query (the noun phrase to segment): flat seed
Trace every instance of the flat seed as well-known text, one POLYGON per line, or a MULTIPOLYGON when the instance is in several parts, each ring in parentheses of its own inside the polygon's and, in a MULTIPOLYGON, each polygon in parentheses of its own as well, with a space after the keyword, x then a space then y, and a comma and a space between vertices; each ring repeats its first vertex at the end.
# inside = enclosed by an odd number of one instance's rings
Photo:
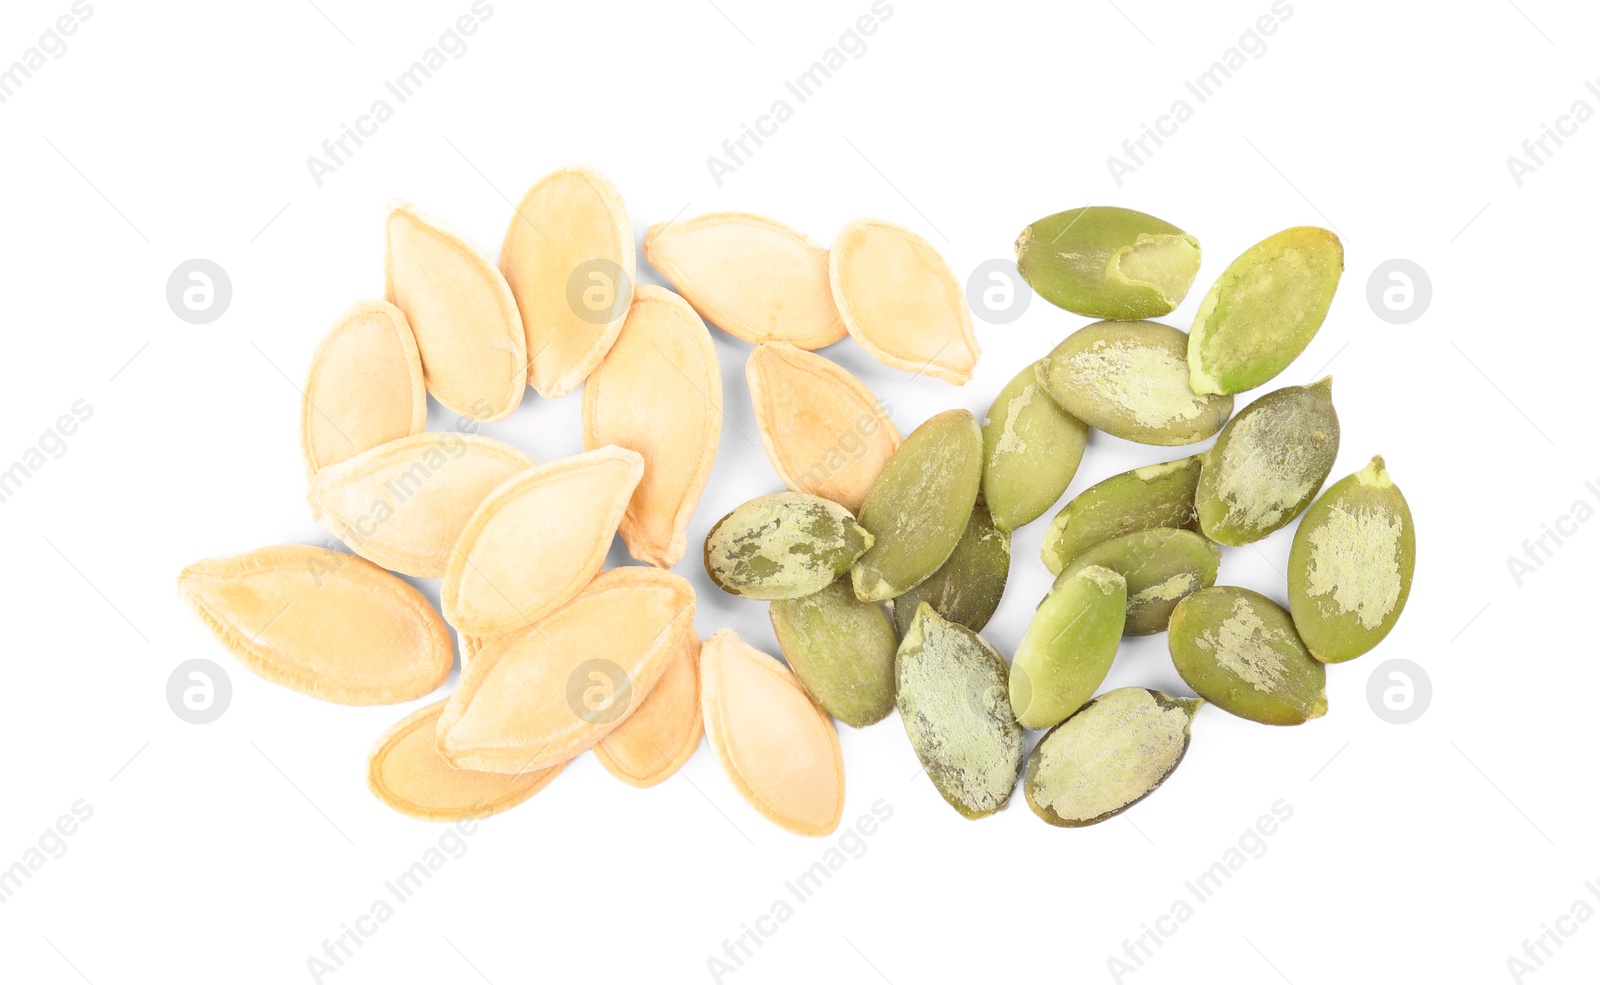
POLYGON ((699 683, 699 657, 701 642, 690 623, 678 636, 674 651, 658 681, 638 707, 593 747, 596 757, 609 773, 626 783, 641 788, 656 785, 671 777, 695 753, 703 733, 699 683))
POLYGON ((1239 717, 1271 725, 1295 725, 1324 715, 1327 709, 1324 666, 1313 658, 1296 633, 1290 614, 1270 599, 1250 590, 1230 586, 1204 589, 1182 600, 1171 617, 1168 647, 1181 678, 1205 700, 1239 717))
POLYGON ((633 228, 619 193, 605 176, 585 166, 560 169, 536 181, 515 209, 502 245, 500 267, 515 297, 526 332, 527 381, 542 397, 557 398, 575 390, 598 365, 617 338, 630 307, 636 264, 633 228))
POLYGON ((1087 702, 1108 674, 1123 631, 1127 602, 1127 585, 1123 576, 1107 568, 1087 565, 1054 587, 1041 603, 1022 638, 1012 662, 1009 683, 1010 700, 1018 722, 1027 728, 1046 729, 1066 719, 1087 702))
POLYGON ((1213 541, 1239 547, 1261 539, 1292 522, 1315 497, 1332 468, 1339 446, 1339 423, 1331 398, 1331 377, 1310 385, 1282 388, 1257 399, 1224 427, 1213 447, 1205 455, 1196 494, 1196 506, 1201 528, 1213 541))
POLYGON ((438 724, 438 743, 445 759, 459 768, 516 774, 566 762, 603 739, 644 702, 679 649, 680 637, 692 627, 695 599, 687 580, 651 567, 629 566, 602 573, 581 593, 525 631, 497 639, 467 664, 438 724))
POLYGON ((825 711, 852 727, 861 728, 881 720, 893 709, 895 697, 894 663, 898 637, 881 604, 860 601, 855 596, 847 578, 839 580, 812 595, 798 599, 773 601, 769 613, 775 635, 787 664, 811 696, 825 711))
POLYGON ((314 476, 308 496, 316 519, 363 557, 392 570, 416 577, 442 577, 462 531, 485 497, 512 476, 535 464, 518 449, 490 438, 453 431, 420 433, 383 444, 338 464, 325 467, 314 476))
POLYGON ((1013 531, 1038 518, 1061 498, 1079 468, 1088 436, 1088 426, 1063 410, 1038 381, 1037 364, 1026 367, 1001 390, 983 421, 984 457, 983 492, 998 529, 1013 531))
POLYGON ((1011 535, 998 529, 981 497, 970 514, 965 531, 948 559, 932 576, 893 600, 896 624, 901 634, 907 632, 921 604, 926 601, 941 617, 980 632, 998 607, 1008 578, 1011 555, 1011 535))
POLYGON ((1123 634, 1131 636, 1146 635, 1166 631, 1172 611, 1181 600, 1196 591, 1214 586, 1220 562, 1220 549, 1205 537, 1192 531, 1159 527, 1119 536, 1090 547, 1075 558, 1056 580, 1058 586, 1073 577, 1084 567, 1098 565, 1122 574, 1127 583, 1127 609, 1123 634))
POLYGON ((980 353, 963 291, 941 256, 925 239, 906 229, 878 220, 860 219, 846 225, 835 239, 830 254, 830 282, 835 304, 851 337, 865 350, 890 367, 960 385, 968 381, 980 353))
POLYGON ((1134 320, 1167 315, 1182 302, 1200 265, 1201 255, 1197 240, 1170 223, 1131 209, 1095 206, 1059 212, 1027 226, 1016 241, 1017 268, 1026 282, 1047 301, 1074 313, 1093 318, 1134 320))
POLYGON ((1177 329, 1153 322, 1102 322, 1083 327, 1058 345, 1040 365, 1039 378, 1051 396, 1071 415, 1114 436, 1145 444, 1171 446, 1194 443, 1218 432, 1232 411, 1232 397, 1199 394, 1190 388, 1186 335, 1177 329))
POLYGON ((910 590, 935 573, 951 555, 965 530, 981 484, 983 435, 971 412, 953 409, 934 416, 913 431, 886 464, 864 501, 859 520, 877 541, 851 568, 854 591, 864 602, 890 599, 910 590))
POLYGON ((806 350, 827 346, 845 337, 846 329, 835 306, 829 282, 829 253, 800 233, 771 219, 745 213, 725 212, 657 224, 649 229, 644 242, 644 255, 708 321, 732 335, 752 344, 785 342, 806 350))
POLYGON ((461 233, 408 202, 392 201, 387 223, 386 296, 405 316, 414 334, 428 391, 444 406, 472 420, 495 421, 508 417, 519 405, 526 389, 524 376, 528 355, 522 321, 510 289, 494 264, 461 233))
POLYGON ((636 450, 645 461, 644 473, 630 500, 619 531, 633 558, 660 567, 671 567, 683 558, 687 544, 687 528, 709 477, 721 434, 722 412, 721 372, 709 332, 691 307, 671 292, 648 284, 636 287, 628 316, 620 337, 585 384, 583 398, 584 444, 589 450, 610 445, 636 450))
POLYGON ((800 835, 823 836, 836 830, 844 806, 844 772, 839 740, 830 717, 811 700, 790 671, 780 662, 742 642, 731 630, 722 630, 705 641, 701 657, 701 699, 706 737, 735 788, 757 811, 787 830, 800 835))
POLYGON ((440 593, 445 618, 461 633, 485 636, 506 635, 533 624, 571 598, 599 572, 618 525, 643 472, 643 459, 635 452, 610 446, 519 472, 489 494, 469 520, 449 560, 440 593))
POLYGON ((340 315, 324 337, 312 359, 302 402, 302 447, 309 477, 323 467, 341 462, 377 445, 423 431, 426 421, 426 392, 419 352, 411 329, 400 309, 384 301, 361 301, 340 315))
POLYGON ((1174 772, 1188 749, 1193 718, 1202 700, 1171 697, 1158 691, 1128 686, 1099 696, 1041 738, 1028 759, 1023 787, 1031 809, 1049 824, 1065 827, 1085 827, 1118 815, 1151 794, 1174 772))
POLYGON ((1308 510, 1296 532, 1289 559, 1289 600, 1295 626, 1311 653, 1322 662, 1334 663, 1354 659, 1375 647, 1394 627, 1408 599, 1415 565, 1415 532, 1411 511, 1399 488, 1391 481, 1381 457, 1374 457, 1365 468, 1332 484, 1308 510))
POLYGON ((725 592, 752 599, 769 600, 801 598, 822 590, 841 576, 874 542, 873 536, 842 506, 819 497, 793 492, 768 495, 747 502, 718 521, 709 531, 705 544, 704 563, 711 580, 725 592))
POLYGON ((418 590, 368 561, 322 548, 290 545, 259 549, 235 556, 200 561, 186 567, 178 578, 179 592, 221 643, 251 671, 268 680, 316 698, 347 705, 391 704, 421 698, 442 684, 450 673, 454 658, 448 628, 418 590))
POLYGON ((1077 556, 1091 546, 1123 534, 1158 527, 1198 530, 1198 521, 1194 501, 1202 463, 1199 455, 1139 468, 1110 477, 1080 493, 1056 515, 1045 534, 1041 555, 1047 570, 1057 575, 1077 556))
POLYGON ((963 816, 973 820, 998 812, 1007 806, 1023 764, 1023 731, 1013 716, 1006 692, 1007 668, 1003 657, 974 631, 940 617, 928 604, 922 604, 900 646, 896 661, 897 703, 906 732, 922 766, 943 798, 963 816))
POLYGON ((786 343, 768 343, 753 349, 746 365, 746 376, 760 434, 768 457, 787 488, 832 500, 857 512, 876 477, 902 441, 890 417, 890 410, 853 375, 832 361, 786 343))
POLYGON ((1188 342, 1188 359, 1194 391, 1210 394, 1234 394, 1260 386, 1275 377, 1304 350, 1323 323, 1342 274, 1344 259, 1342 244, 1334 233, 1317 227, 1296 227, 1278 233, 1256 244, 1231 263, 1208 292, 1197 313, 1188 342))

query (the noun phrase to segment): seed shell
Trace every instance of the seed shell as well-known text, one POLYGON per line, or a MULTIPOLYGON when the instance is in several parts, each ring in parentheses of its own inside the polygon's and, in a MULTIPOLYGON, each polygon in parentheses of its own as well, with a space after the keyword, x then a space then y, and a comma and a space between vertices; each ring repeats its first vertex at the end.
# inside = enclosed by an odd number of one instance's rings
POLYGON ((1127 582, 1127 611, 1123 634, 1130 636, 1147 635, 1166 631, 1173 608, 1186 596, 1215 583, 1220 562, 1220 549, 1205 537, 1192 531, 1158 527, 1119 536, 1090 547, 1073 560, 1055 581, 1058 586, 1088 565, 1096 565, 1119 572, 1127 582))
POLYGON ((811 696, 825 711, 851 727, 861 728, 881 720, 893 709, 895 697, 894 663, 898 637, 882 605, 858 600, 847 579, 841 579, 812 595, 798 599, 773 601, 768 609, 774 632, 787 664, 811 696))
POLYGON ((1197 240, 1170 223, 1137 211, 1118 207, 1093 206, 1056 213, 1025 227, 1016 243, 1017 269, 1032 288, 1049 302, 1079 315, 1102 319, 1134 320, 1167 315, 1182 302, 1200 266, 1201 254, 1197 240))
POLYGON ((1249 590, 1232 586, 1207 588, 1182 600, 1173 613, 1169 627, 1169 649, 1180 676, 1201 698, 1239 717, 1270 725, 1297 725, 1326 714, 1325 667, 1312 657, 1297 634, 1289 613, 1268 598, 1249 590))
POLYGON ((1036 363, 1025 368, 1001 390, 983 421, 984 456, 983 493, 997 528, 1011 532, 1038 518, 1059 500, 1077 473, 1088 437, 1088 426, 1062 409, 1039 382, 1036 363))
POLYGON ((421 361, 413 332, 400 309, 385 301, 361 301, 340 315, 324 337, 312 360, 302 401, 302 445, 308 476, 383 443, 421 432, 426 424, 426 393, 421 361))
POLYGON ((1028 729, 1050 728, 1070 716, 1089 700, 1109 673, 1124 627, 1127 604, 1127 584, 1122 575, 1105 567, 1085 566, 1060 583, 1042 600, 1013 657, 1009 681, 1009 696, 1018 722, 1028 729))
POLYGON ((717 522, 707 534, 703 562, 712 581, 725 592, 751 599, 770 600, 801 598, 822 590, 850 569, 851 564, 873 545, 875 539, 845 508, 831 501, 801 493, 786 492, 760 497, 743 504, 717 522))
POLYGON ((639 706, 593 747, 596 758, 610 774, 630 785, 643 788, 656 785, 671 777, 697 750, 703 731, 699 686, 699 657, 701 641, 690 623, 678 635, 674 650, 660 678, 639 706))
POLYGON ((1008 578, 1011 555, 1011 535, 998 529, 981 496, 970 514, 966 529, 949 558, 932 576, 893 600, 896 624, 901 634, 907 632, 921 604, 926 601, 943 618, 980 632, 998 607, 1008 578))
POLYGON ((1041 554, 1045 567, 1058 576, 1067 564, 1089 547, 1117 536, 1156 527, 1171 527, 1196 531, 1199 527, 1195 504, 1195 492, 1203 465, 1199 455, 1139 468, 1110 477, 1080 493, 1056 515, 1045 534, 1041 554))

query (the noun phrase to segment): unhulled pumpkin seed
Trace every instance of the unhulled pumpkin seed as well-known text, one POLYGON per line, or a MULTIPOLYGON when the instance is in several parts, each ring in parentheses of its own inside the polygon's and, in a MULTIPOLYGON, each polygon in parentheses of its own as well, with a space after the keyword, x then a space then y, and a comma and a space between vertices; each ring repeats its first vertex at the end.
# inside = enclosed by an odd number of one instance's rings
POLYGON ((663 673, 635 712, 631 713, 593 747, 596 758, 609 773, 628 784, 640 788, 656 785, 670 777, 694 754, 703 733, 699 689, 699 656, 701 642, 691 623, 682 629, 663 673))
POLYGON ((1091 546, 1123 534, 1158 527, 1198 530, 1198 520, 1195 508, 1195 493, 1202 467, 1199 455, 1139 468, 1110 477, 1081 492, 1055 516, 1045 534, 1041 554, 1046 569, 1058 576, 1068 563, 1091 546))
POLYGON ((843 575, 874 543, 874 537, 842 505, 804 493, 784 492, 761 497, 745 503, 722 518, 709 530, 704 547, 704 565, 712 581, 725 592, 755 600, 799 599, 822 590, 843 575))
POLYGON ((1123 634, 1132 636, 1165 632, 1172 611, 1183 598, 1196 591, 1214 585, 1220 562, 1220 549, 1200 534, 1186 530, 1158 527, 1119 536, 1088 548, 1072 561, 1056 580, 1058 586, 1086 566, 1097 565, 1118 572, 1127 582, 1127 611, 1123 634))
POLYGON ((341 314, 324 337, 312 359, 302 400, 302 448, 309 475, 383 443, 421 432, 426 424, 426 393, 420 357, 412 330, 401 311, 386 301, 362 301, 341 314))
POLYGON ((1123 632, 1127 603, 1127 584, 1122 575, 1105 567, 1085 566, 1058 584, 1041 602, 1014 655, 1009 678, 1009 696, 1018 722, 1028 728, 1048 728, 1066 719, 1087 702, 1107 676, 1123 632))
POLYGON ((1169 648, 1180 677, 1205 700, 1237 716, 1266 724, 1292 726, 1323 715, 1327 710, 1324 666, 1313 658, 1297 634, 1289 613, 1267 597, 1246 589, 1229 586, 1204 589, 1180 601, 1169 623, 1169 648))
POLYGON ((1013 531, 1038 518, 1061 498, 1079 467, 1089 433, 1086 425, 1062 409, 1039 382, 1036 365, 1027 366, 1001 390, 983 421, 984 455, 983 492, 996 526, 1003 531, 1013 531))
POLYGON ((859 601, 855 596, 848 579, 842 579, 813 594, 799 599, 772 601, 769 619, 786 662, 813 699, 826 711, 849 726, 861 728, 883 719, 895 705, 894 661, 898 638, 882 604, 859 601))
POLYGON ((948 559, 931 577, 893 600, 896 624, 901 634, 907 632, 921 604, 926 601, 945 619, 964 625, 976 632, 983 630, 999 604, 1008 578, 1011 557, 1010 534, 998 529, 981 496, 971 512, 965 531, 948 559))
POLYGON ((1163 316, 1175 309, 1183 300, 1199 268, 1201 257, 1198 241, 1179 228, 1153 216, 1125 208, 1093 206, 1056 213, 1025 227, 1016 242, 1017 267, 1026 282, 1046 300, 1071 312, 1093 318, 1132 320, 1163 316))

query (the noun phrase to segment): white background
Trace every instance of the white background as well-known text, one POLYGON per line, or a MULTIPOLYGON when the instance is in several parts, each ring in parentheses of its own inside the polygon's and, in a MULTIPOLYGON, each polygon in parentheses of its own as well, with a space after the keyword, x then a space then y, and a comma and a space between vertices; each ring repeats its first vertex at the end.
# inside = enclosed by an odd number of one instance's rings
MULTIPOLYGON (((318 188, 305 164, 468 9, 469 1, 95 4, 66 48, 1 105, 0 259, 6 364, 0 468, 20 458, 78 399, 94 414, 0 510, 7 632, 0 868, 15 862, 78 800, 94 814, 0 911, 7 981, 302 982, 308 962, 446 831, 390 812, 364 786, 370 743, 412 707, 342 708, 266 684, 237 665, 176 598, 174 576, 189 561, 277 543, 324 543, 304 501, 297 390, 316 342, 339 310, 380 293, 384 204, 403 195, 495 249, 522 190, 557 165, 588 162, 615 180, 636 226, 720 209, 766 213, 826 243, 852 217, 881 216, 927 235, 963 280, 1035 218, 1084 203, 1124 204, 1170 219, 1200 238, 1206 259, 1189 301, 1165 321, 1186 329, 1204 290, 1232 257, 1267 234, 1300 223, 1337 228, 1348 252, 1345 279, 1323 332, 1274 386, 1332 373, 1344 435, 1335 478, 1381 452, 1417 514, 1419 558, 1409 609, 1380 650, 1329 672, 1330 715, 1298 729, 1270 729, 1206 708, 1183 766, 1155 795, 1119 819, 1083 831, 1047 827, 1017 798, 1003 815, 969 823, 936 796, 894 718, 860 732, 840 727, 847 770, 846 826, 882 799, 893 816, 730 977, 731 982, 1113 981, 1108 964, 1280 800, 1293 815, 1127 982, 1511 981, 1507 959, 1569 912, 1600 872, 1593 822, 1594 574, 1600 525, 1585 524, 1518 586, 1506 561, 1593 492, 1595 201, 1600 122, 1585 123, 1519 188, 1505 160, 1572 105, 1600 72, 1594 10, 1548 0, 1454 4, 1296 1, 1265 47, 1202 106, 1184 89, 1269 11, 1269 1, 924 5, 898 0, 865 47, 719 188, 705 162, 869 10, 867 1, 516 5, 500 0, 466 48, 318 188), (224 664, 235 688, 228 713, 205 727, 179 721, 163 694, 172 668, 196 656, 224 664), (1395 256, 1421 263, 1433 280, 1432 307, 1408 326, 1379 321, 1365 300, 1368 274, 1395 256), (176 264, 211 258, 232 275, 232 307, 205 327, 174 318, 163 291, 176 264), (1368 706, 1368 677, 1391 657, 1425 666, 1434 702, 1415 724, 1388 725, 1368 706), (1119 188, 1105 160, 1182 97, 1195 115, 1119 188)), ((585 756, 528 804, 492 820, 326 982, 711 981, 707 962, 839 840, 791 837, 746 806, 704 744, 678 777, 645 792, 621 785, 585 756)), ((1016 324, 978 327, 984 357, 962 389, 884 368, 846 340, 827 351, 889 402, 902 432, 951 405, 982 414, 1003 382, 1084 322, 1037 299, 1016 324)), ((715 473, 689 536, 777 481, 759 446, 742 375, 747 346, 717 332, 728 414, 715 473)), ((531 395, 513 420, 485 429, 544 461, 581 451, 578 395, 549 403, 531 395)), ((1016 535, 1011 589, 986 635, 1009 654, 1048 583, 1037 552, 1046 517, 1016 535)), ((690 549, 702 635, 726 626, 774 651, 764 606, 717 593, 690 549)), ((1571 935, 1527 982, 1589 982, 1600 963, 1600 920, 1560 923, 1571 935)), ((1222 579, 1282 598, 1287 531, 1225 557, 1222 579)), ((0 67, 22 54, 69 4, 12 0, 0 12, 0 67)), ((1181 690, 1160 636, 1127 643, 1108 682, 1181 690)), ((1178 455, 1095 435, 1071 492, 1130 467, 1178 455)))

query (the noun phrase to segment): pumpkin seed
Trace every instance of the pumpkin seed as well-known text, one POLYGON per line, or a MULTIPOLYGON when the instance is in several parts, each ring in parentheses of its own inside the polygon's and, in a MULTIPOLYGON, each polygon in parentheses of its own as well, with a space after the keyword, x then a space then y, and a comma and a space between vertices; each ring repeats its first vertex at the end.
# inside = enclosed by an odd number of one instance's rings
POLYGON ((1342 245, 1335 233, 1316 227, 1296 227, 1277 233, 1254 245, 1229 265, 1207 294, 1198 311, 1187 343, 1191 385, 1198 394, 1235 394, 1265 384, 1290 364, 1307 346, 1324 321, 1345 264, 1342 245))
POLYGON ((973 820, 1001 811, 1008 803, 1023 763, 1023 735, 1006 696, 1006 665, 1003 657, 974 631, 945 619, 923 602, 900 646, 896 660, 897 703, 906 731, 917 757, 942 797, 963 816, 973 820))
POLYGON ((1143 467, 1110 477, 1083 491, 1056 515, 1045 534, 1041 554, 1045 566, 1055 576, 1088 547, 1123 534, 1159 527, 1198 530, 1198 521, 1194 500, 1202 465, 1200 455, 1143 467))
POLYGON ((931 577, 893 600, 895 620, 901 634, 907 632, 921 604, 926 601, 944 618, 966 626, 976 632, 982 630, 998 607, 1008 578, 1011 555, 1010 534, 999 530, 981 496, 969 516, 966 529, 949 558, 931 577))
POLYGON ((997 527, 1003 531, 1015 530, 1039 517, 1062 497, 1080 465, 1088 435, 1088 427, 1065 411, 1046 391, 1038 380, 1037 364, 1026 367, 1001 390, 983 421, 984 455, 983 492, 997 527))
POLYGON ((852 727, 861 728, 881 720, 893 709, 895 694, 894 663, 898 637, 881 604, 860 601, 855 596, 847 578, 839 580, 812 595, 798 599, 773 601, 769 613, 776 638, 789 666, 809 694, 825 711, 852 727))
POLYGON ((311 362, 302 403, 302 447, 309 477, 325 466, 336 464, 381 444, 423 431, 426 423, 426 393, 420 357, 413 332, 400 309, 384 301, 361 301, 340 315, 321 342, 311 362))
POLYGON ((1214 445, 1205 455, 1196 494, 1196 507, 1202 531, 1215 542, 1238 547, 1263 538, 1293 521, 1311 502, 1331 471, 1339 445, 1339 423, 1331 397, 1331 376, 1311 385, 1282 388, 1260 397, 1226 425, 1214 445))
POLYGON ((596 758, 610 774, 630 785, 641 788, 656 785, 671 777, 696 751, 703 733, 699 688, 699 657, 701 641, 690 623, 678 635, 675 648, 661 676, 639 706, 593 747, 596 758))
POLYGON ((1381 457, 1374 457, 1365 468, 1332 484, 1308 510, 1296 532, 1289 559, 1289 600, 1295 626, 1311 653, 1322 662, 1343 662, 1364 654, 1377 645, 1394 627, 1408 599, 1415 563, 1415 532, 1411 511, 1399 488, 1393 484, 1381 457))
POLYGON ((1204 589, 1182 600, 1171 617, 1168 646, 1179 675, 1203 699, 1237 716, 1265 724, 1294 725, 1322 716, 1327 710, 1324 666, 1313 658, 1297 634, 1289 613, 1267 597, 1246 589, 1231 586, 1204 589))
POLYGON ((1153 793, 1176 769, 1188 749, 1193 718, 1202 700, 1176 698, 1141 687, 1124 687, 1099 696, 1041 738, 1028 759, 1023 788, 1031 809, 1049 824, 1065 827, 1085 827, 1114 817, 1153 793))
POLYGON ((1084 567, 1098 565, 1122 574, 1127 583, 1127 609, 1123 634, 1131 636, 1146 635, 1166 631, 1172 611, 1185 596, 1214 584, 1220 562, 1220 549, 1200 534, 1180 529, 1159 527, 1119 536, 1090 547, 1075 558, 1055 581, 1060 585, 1084 567))
POLYGON ((981 431, 971 412, 955 409, 933 416, 912 432, 887 463, 865 499, 860 515, 861 524, 877 539, 850 571, 855 592, 864 602, 891 599, 911 589, 936 572, 950 556, 964 532, 981 484, 983 443, 981 431))
POLYGON ((717 522, 707 534, 703 560, 710 579, 725 592, 752 599, 769 600, 801 598, 820 591, 843 575, 874 543, 874 538, 847 510, 832 501, 801 493, 786 492, 760 497, 743 504, 717 522))
POLYGON ((1101 322, 1085 326, 1060 343, 1039 366, 1038 377, 1051 396, 1069 413, 1089 425, 1126 440, 1164 446, 1191 444, 1218 432, 1232 411, 1232 397, 1200 394, 1191 389, 1185 353, 1189 341, 1181 330, 1153 322, 1101 322))
POLYGON ((1167 222, 1127 208, 1094 206, 1057 213, 1025 227, 1016 242, 1017 267, 1023 278, 1044 299, 1071 312, 1093 318, 1132 320, 1163 316, 1175 309, 1183 300, 1201 263, 1198 240, 1167 222))
POLYGON ((1060 582, 1041 602, 1014 655, 1009 678, 1009 696, 1018 721, 1026 728, 1048 728, 1064 720, 1089 700, 1109 672, 1124 628, 1128 591, 1124 576, 1106 567, 1085 566, 1060 582))

